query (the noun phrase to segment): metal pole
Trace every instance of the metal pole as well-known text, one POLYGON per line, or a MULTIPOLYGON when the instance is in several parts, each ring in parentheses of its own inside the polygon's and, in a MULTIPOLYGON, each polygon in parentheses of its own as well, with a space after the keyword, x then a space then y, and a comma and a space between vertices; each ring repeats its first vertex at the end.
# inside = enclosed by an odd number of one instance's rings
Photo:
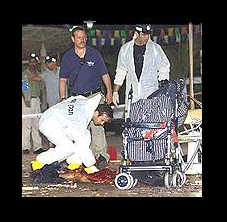
POLYGON ((45 56, 47 56, 47 54, 44 42, 45 41, 44 32, 43 34, 43 29, 41 29, 41 42, 42 40, 41 45, 40 53, 41 59, 41 71, 45 70, 45 56))
MULTIPOLYGON (((190 67, 189 80, 189 86, 190 96, 193 97, 194 97, 193 80, 193 27, 192 23, 189 23, 189 63, 190 67)), ((191 109, 195 109, 195 105, 193 100, 190 100, 190 107, 191 109)))

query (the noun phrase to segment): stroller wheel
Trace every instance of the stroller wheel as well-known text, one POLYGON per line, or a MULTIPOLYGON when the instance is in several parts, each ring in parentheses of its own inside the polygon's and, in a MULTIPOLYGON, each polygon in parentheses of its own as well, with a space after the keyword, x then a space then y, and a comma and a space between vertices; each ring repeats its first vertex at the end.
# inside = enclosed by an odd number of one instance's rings
POLYGON ((182 187, 186 180, 186 175, 183 173, 177 170, 177 172, 176 170, 173 174, 173 187, 178 187, 176 186, 181 187, 182 187))
POLYGON ((165 171, 164 180, 164 184, 166 188, 170 188, 171 187, 173 182, 173 178, 171 174, 167 171, 166 173, 165 171))
POLYGON ((115 178, 115 185, 118 189, 123 190, 130 189, 133 185, 133 177, 130 175, 126 173, 122 173, 118 174, 115 178))
POLYGON ((138 182, 138 179, 133 177, 130 173, 129 177, 131 177, 131 183, 128 189, 129 189, 136 186, 138 182))
POLYGON ((132 175, 131 174, 127 174, 130 178, 130 186, 126 189, 129 189, 133 187, 134 185, 135 180, 134 179, 132 175))

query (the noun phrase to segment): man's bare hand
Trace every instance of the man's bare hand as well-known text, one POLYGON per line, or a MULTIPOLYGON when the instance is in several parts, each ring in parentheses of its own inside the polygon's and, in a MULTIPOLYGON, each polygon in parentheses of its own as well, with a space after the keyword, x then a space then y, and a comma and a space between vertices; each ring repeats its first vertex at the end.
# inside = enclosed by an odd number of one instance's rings
POLYGON ((106 101, 107 104, 111 104, 113 101, 112 93, 110 91, 109 93, 107 92, 105 101, 106 101))

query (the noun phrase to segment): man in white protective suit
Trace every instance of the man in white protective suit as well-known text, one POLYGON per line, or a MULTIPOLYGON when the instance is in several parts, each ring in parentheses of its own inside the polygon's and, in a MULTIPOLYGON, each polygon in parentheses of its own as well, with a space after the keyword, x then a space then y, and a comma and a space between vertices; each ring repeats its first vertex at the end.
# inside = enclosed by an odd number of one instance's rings
POLYGON ((163 51, 160 45, 154 42, 150 39, 150 35, 152 30, 150 25, 136 25, 134 35, 132 40, 124 44, 121 48, 119 52, 114 83, 113 98, 113 102, 118 108, 119 100, 119 96, 118 92, 123 83, 126 77, 125 105, 125 109, 127 110, 128 100, 128 95, 132 85, 133 92, 132 97, 132 102, 136 102, 140 99, 145 99, 155 91, 159 88, 159 81, 164 81, 169 80, 170 63, 167 57, 163 51))
POLYGON ((95 125, 105 125, 103 124, 112 120, 113 114, 112 108, 107 104, 99 104, 101 98, 101 94, 97 94, 89 99, 81 95, 77 96, 72 96, 65 100, 51 107, 42 114, 39 123, 39 130, 47 137, 49 141, 55 144, 55 148, 51 148, 45 152, 38 155, 35 160, 31 162, 31 164, 33 171, 42 168, 46 164, 50 164, 56 161, 60 162, 66 160, 68 169, 73 170, 78 169, 83 164, 84 168, 87 173, 94 173, 100 170, 95 166, 96 160, 89 146, 91 141, 91 137, 90 132, 87 128, 90 122, 93 121, 95 125))

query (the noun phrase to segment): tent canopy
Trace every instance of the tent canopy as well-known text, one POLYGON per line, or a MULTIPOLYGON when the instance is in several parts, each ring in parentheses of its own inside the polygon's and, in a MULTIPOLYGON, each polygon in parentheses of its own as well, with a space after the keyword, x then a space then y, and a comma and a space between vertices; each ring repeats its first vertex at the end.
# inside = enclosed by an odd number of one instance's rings
POLYGON ((40 26, 36 25, 23 25, 22 28, 22 60, 26 60, 28 55, 33 52, 39 55, 40 55, 40 52, 42 45, 43 42, 47 53, 47 55, 55 55, 58 53, 62 53, 66 50, 71 47, 72 43, 71 38, 71 34, 66 26, 61 26, 57 27, 49 25, 44 25, 40 26))
MULTIPOLYGON (((66 50, 72 46, 71 36, 69 29, 73 26, 70 24, 54 25, 50 24, 40 25, 26 24, 28 25, 22 25, 22 60, 26 60, 29 54, 33 52, 39 55, 43 42, 46 50, 47 55, 55 55, 58 53, 62 54, 66 50)), ((110 25, 94 24, 93 28, 103 30, 112 30, 117 29, 122 30, 133 30, 135 25, 128 25, 120 24, 110 25)), ((159 28, 163 27, 162 25, 154 25, 159 28)), ((164 27, 168 27, 170 25, 165 25, 164 27)), ((171 25, 172 27, 176 25, 171 25)))

